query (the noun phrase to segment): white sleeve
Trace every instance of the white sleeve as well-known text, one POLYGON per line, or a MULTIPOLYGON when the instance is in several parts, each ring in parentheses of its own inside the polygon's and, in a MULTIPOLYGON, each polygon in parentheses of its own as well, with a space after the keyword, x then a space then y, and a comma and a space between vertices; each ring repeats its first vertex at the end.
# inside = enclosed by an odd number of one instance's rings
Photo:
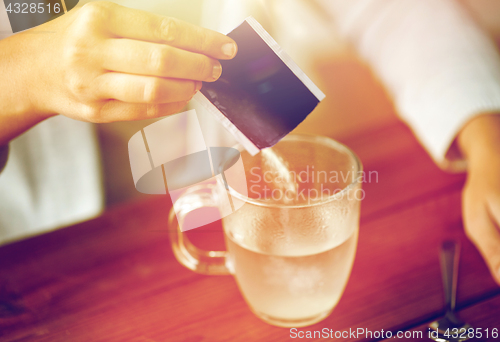
POLYGON ((476 115, 486 112, 500 111, 500 57, 494 44, 476 25, 463 9, 453 0, 318 0, 335 18, 342 34, 353 42, 362 56, 366 59, 392 95, 398 112, 411 127, 416 135, 439 165, 452 170, 463 167, 463 162, 454 163, 446 156, 455 137, 463 125, 476 115))

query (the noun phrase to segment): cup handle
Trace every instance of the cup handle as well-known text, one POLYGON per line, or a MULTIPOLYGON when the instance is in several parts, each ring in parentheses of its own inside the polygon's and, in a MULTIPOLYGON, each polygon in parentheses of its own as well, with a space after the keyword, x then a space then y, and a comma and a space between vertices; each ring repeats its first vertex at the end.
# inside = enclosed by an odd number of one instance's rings
POLYGON ((183 265, 189 269, 198 273, 210 275, 228 275, 232 273, 227 266, 228 257, 228 251, 208 251, 199 249, 190 242, 185 234, 180 230, 180 226, 188 214, 197 209, 205 207, 213 207, 218 208, 214 186, 210 184, 199 186, 191 189, 175 201, 174 206, 179 209, 176 213, 172 207, 169 216, 169 234, 174 254, 177 260, 183 265))

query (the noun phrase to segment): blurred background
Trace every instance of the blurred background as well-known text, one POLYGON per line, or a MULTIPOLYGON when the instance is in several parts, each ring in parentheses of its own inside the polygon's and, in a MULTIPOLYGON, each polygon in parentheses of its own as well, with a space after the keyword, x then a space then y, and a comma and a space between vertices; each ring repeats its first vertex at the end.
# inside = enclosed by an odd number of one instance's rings
MULTIPOLYGON (((329 136, 342 141, 343 137, 361 134, 365 131, 398 119, 392 104, 384 89, 349 44, 342 39, 336 29, 335 24, 312 0, 249 0, 227 1, 223 7, 220 0, 124 0, 114 2, 124 6, 143 10, 162 15, 174 17, 225 33, 237 25, 248 15, 253 15, 317 85, 326 94, 326 98, 308 118, 295 131, 329 136)), ((136 191, 132 179, 128 159, 127 142, 134 133, 153 122, 154 120, 105 124, 97 125, 101 142, 107 200, 107 205, 112 206, 118 203, 144 196, 136 191)), ((500 43, 500 0, 460 0, 459 2, 469 11, 479 24, 496 42, 500 43)), ((83 4, 90 1, 79 1, 83 4)))

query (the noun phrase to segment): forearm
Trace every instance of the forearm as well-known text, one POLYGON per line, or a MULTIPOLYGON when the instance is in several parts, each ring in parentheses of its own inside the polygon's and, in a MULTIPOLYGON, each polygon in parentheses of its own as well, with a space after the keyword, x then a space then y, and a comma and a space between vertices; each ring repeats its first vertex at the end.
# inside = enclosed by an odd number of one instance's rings
POLYGON ((319 0, 335 16, 342 33, 351 40, 393 97, 396 109, 403 119, 409 124, 416 135, 440 166, 451 169, 450 159, 445 158, 451 145, 463 125, 480 113, 496 111, 500 110, 500 57, 494 43, 484 34, 458 3, 452 0, 362 0, 319 0))
POLYGON ((48 110, 40 106, 40 91, 43 87, 43 81, 37 66, 37 46, 34 35, 29 33, 22 33, 0 41, 0 145, 4 145, 14 138, 38 123, 52 115, 48 110))

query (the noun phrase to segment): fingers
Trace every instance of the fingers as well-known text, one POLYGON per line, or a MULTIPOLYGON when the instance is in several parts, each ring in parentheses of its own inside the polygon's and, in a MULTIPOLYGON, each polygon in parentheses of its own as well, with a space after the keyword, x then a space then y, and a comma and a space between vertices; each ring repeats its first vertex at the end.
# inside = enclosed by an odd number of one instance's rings
POLYGON ((173 18, 165 17, 138 10, 132 9, 109 3, 94 4, 90 3, 82 7, 82 10, 91 12, 94 17, 99 16, 103 18, 110 33, 118 37, 147 41, 165 44, 190 51, 207 55, 217 59, 229 59, 236 55, 237 49, 235 42, 230 38, 217 32, 199 27, 173 18), (101 12, 105 12, 104 16, 101 12))
MULTIPOLYGON (((493 216, 489 213, 487 204, 475 203, 476 204, 470 203, 465 197, 464 202, 464 209, 465 207, 464 217, 465 229, 467 234, 470 239, 476 246, 482 255, 488 266, 493 277, 500 286, 500 232, 497 225, 493 220, 493 216)), ((467 190, 463 195, 467 197, 467 190)))
POLYGON ((96 79, 94 87, 97 92, 96 96, 100 99, 113 99, 125 102, 141 104, 159 104, 189 101, 201 87, 201 82, 195 81, 172 79, 117 73, 107 73, 100 76, 96 79))
POLYGON ((104 45, 102 53, 102 65, 104 69, 120 72, 145 75, 204 81, 210 82, 218 79, 222 71, 220 63, 216 60, 201 54, 195 53, 165 45, 126 39, 109 39, 104 45))
POLYGON ((183 109, 187 104, 187 102, 179 102, 163 104, 135 104, 127 103, 115 100, 108 100, 99 109, 98 111, 94 110, 90 110, 90 112, 86 118, 86 121, 97 123, 124 121, 132 121, 156 118, 177 113, 183 109))

